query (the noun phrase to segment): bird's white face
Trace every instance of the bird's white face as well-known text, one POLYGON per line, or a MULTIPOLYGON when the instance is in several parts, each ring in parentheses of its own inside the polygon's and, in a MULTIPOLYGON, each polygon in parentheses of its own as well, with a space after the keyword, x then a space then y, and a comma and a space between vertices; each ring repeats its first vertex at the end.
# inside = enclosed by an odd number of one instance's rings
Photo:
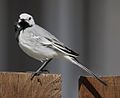
POLYGON ((19 23, 23 21, 27 23, 29 24, 27 25, 33 26, 35 24, 34 20, 32 16, 26 13, 21 13, 23 14, 20 14, 18 22, 19 23))

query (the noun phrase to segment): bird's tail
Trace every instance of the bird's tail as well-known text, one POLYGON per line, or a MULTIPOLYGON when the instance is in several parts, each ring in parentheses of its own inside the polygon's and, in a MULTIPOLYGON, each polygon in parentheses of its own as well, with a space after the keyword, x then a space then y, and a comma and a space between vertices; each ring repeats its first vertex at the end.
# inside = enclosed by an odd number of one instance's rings
POLYGON ((97 76, 90 70, 81 64, 79 62, 75 57, 68 56, 64 56, 64 57, 76 65, 77 65, 82 69, 88 73, 92 75, 99 81, 103 84, 106 85, 106 83, 97 76))

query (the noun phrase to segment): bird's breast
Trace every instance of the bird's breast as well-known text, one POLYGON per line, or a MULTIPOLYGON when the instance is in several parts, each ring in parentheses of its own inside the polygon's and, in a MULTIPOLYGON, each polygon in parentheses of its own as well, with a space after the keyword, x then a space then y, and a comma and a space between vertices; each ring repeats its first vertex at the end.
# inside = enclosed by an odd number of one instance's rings
POLYGON ((20 33, 19 38, 19 45, 22 50, 28 55, 36 59, 42 61, 40 60, 44 60, 47 59, 52 58, 58 54, 52 49, 42 45, 43 44, 39 44, 41 43, 35 40, 32 40, 30 37, 30 35, 24 35, 24 33, 20 33))

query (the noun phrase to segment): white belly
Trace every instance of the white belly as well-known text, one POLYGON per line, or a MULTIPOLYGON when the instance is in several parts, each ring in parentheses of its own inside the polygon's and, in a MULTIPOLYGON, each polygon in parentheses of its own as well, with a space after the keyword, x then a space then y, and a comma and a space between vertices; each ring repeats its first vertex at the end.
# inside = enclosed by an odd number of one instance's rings
POLYGON ((52 58, 57 55, 57 53, 51 49, 44 47, 40 47, 42 48, 38 50, 38 48, 36 51, 35 47, 31 47, 26 45, 24 45, 20 43, 19 44, 20 48, 28 55, 34 58, 34 59, 38 59, 36 60, 42 61, 47 59, 52 58))
POLYGON ((31 32, 27 32, 27 28, 26 31, 23 32, 23 31, 20 32, 19 39, 19 45, 22 50, 27 54, 32 57, 40 61, 45 60, 51 58, 52 58, 58 54, 52 49, 46 46, 41 45, 39 40, 38 42, 34 37, 33 39, 33 34, 31 32))

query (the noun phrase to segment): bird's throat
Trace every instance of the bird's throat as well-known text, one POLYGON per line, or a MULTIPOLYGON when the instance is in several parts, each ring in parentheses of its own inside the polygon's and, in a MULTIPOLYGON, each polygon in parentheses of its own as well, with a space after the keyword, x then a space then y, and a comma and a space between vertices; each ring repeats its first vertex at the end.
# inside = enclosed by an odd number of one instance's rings
POLYGON ((30 25, 26 22, 24 21, 20 21, 22 22, 18 23, 22 31, 23 30, 27 28, 32 26, 30 25))

